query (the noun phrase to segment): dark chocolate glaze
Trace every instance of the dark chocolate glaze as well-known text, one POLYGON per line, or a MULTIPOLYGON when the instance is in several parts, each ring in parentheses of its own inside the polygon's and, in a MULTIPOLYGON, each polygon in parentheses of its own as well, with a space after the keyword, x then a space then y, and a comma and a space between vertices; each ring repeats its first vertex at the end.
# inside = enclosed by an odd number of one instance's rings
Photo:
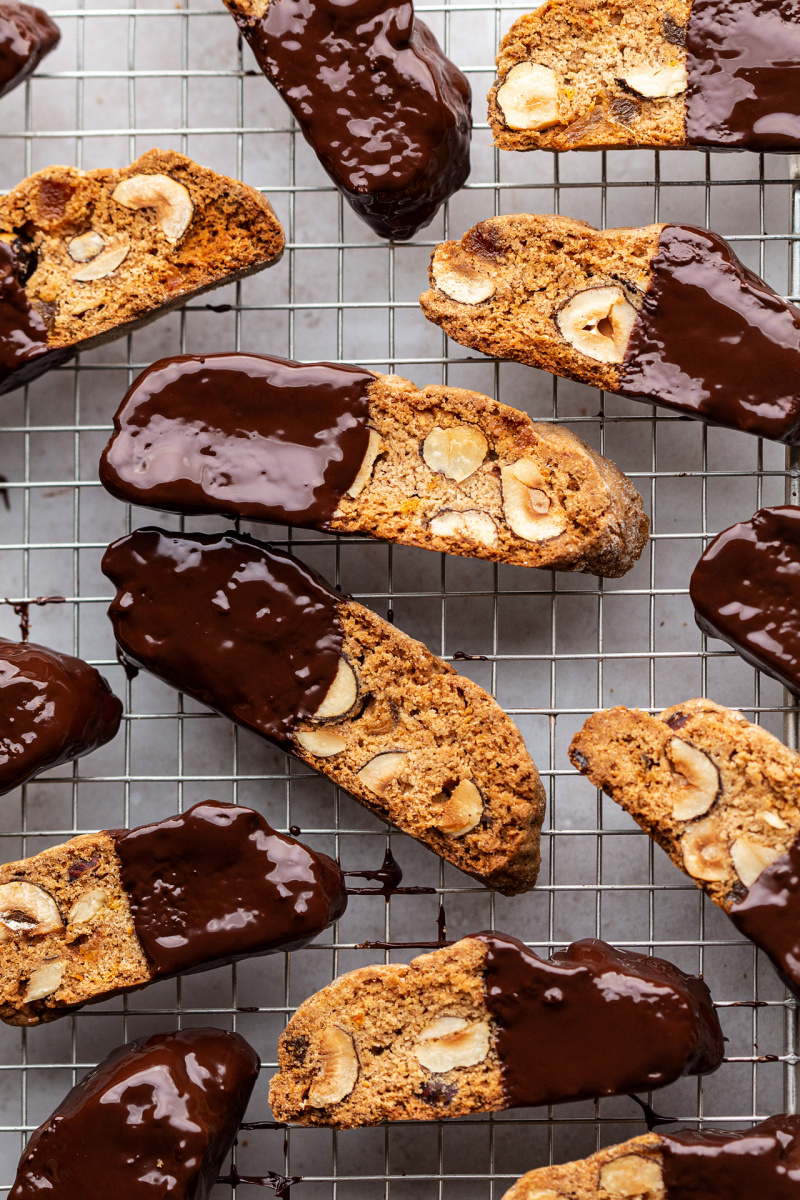
POLYGON ((666 225, 660 234, 657 253, 651 264, 652 277, 633 329, 620 374, 620 389, 714 424, 793 444, 800 444, 800 310, 789 304, 739 261, 729 245, 716 234, 692 226, 666 225))
POLYGON ((60 40, 60 31, 44 10, 17 2, 6 3, 0 3, 0 99, 31 75, 45 55, 54 49, 60 40))
POLYGON ((662 1087, 687 1074, 704 1074, 718 1069, 723 1057, 723 1037, 706 984, 662 959, 622 951, 594 938, 578 941, 543 961, 514 937, 490 932, 475 934, 487 947, 485 978, 487 1005, 497 1024, 497 1047, 508 1106, 539 1106, 662 1087))
POLYGON ((38 369, 41 364, 34 362, 47 352, 47 330, 44 320, 32 307, 20 282, 21 259, 13 244, 0 240, 0 391, 4 382, 31 364, 30 370, 38 369))
POLYGON ((689 589, 697 623, 703 632, 728 642, 747 662, 777 679, 800 695, 800 508, 792 506, 759 509, 750 521, 739 523, 720 533, 704 551, 692 574, 689 589))
POLYGON ((787 852, 766 868, 747 892, 745 897, 731 906, 728 914, 737 928, 769 956, 787 986, 796 996, 800 997, 800 836, 791 846, 787 852))
POLYGON ((101 568, 119 590, 109 610, 117 642, 125 658, 240 724, 290 750, 292 728, 316 711, 337 673, 343 636, 336 611, 343 598, 329 587, 309 568, 288 554, 239 535, 171 534, 155 528, 142 528, 110 545, 104 556, 101 568))
POLYGON ((659 1134, 666 1200, 795 1200, 800 1192, 800 1116, 781 1114, 770 1118, 747 1131, 735 1132, 719 1130, 687 1130, 666 1134, 659 1134))
POLYGON ((91 666, 79 659, 33 643, 18 643, 0 637, 0 794, 7 792, 48 768, 84 755, 111 740, 117 733, 122 713, 122 704, 111 691, 105 679, 91 666))
POLYGON ((129 503, 185 514, 220 513, 226 516, 327 528, 342 497, 356 477, 368 446, 368 389, 376 376, 358 368, 325 363, 301 364, 267 356, 233 353, 204 356, 180 356, 157 361, 133 383, 114 419, 115 432, 101 457, 100 480, 112 494, 129 503))
POLYGON ((333 860, 272 829, 261 815, 251 809, 211 800, 194 805, 187 813, 134 829, 112 831, 121 864, 121 881, 130 898, 135 931, 157 977, 222 965, 243 957, 301 948, 341 916, 348 904, 341 871, 333 860))
POLYGON ((380 237, 404 240, 429 223, 442 203, 461 187, 469 174, 470 88, 466 78, 442 53, 430 29, 415 17, 411 0, 270 0, 263 19, 234 15, 262 70, 286 101, 323 167, 354 209, 380 237))
POLYGON ((686 138, 690 144, 760 151, 796 151, 800 148, 800 2, 796 0, 693 0, 686 35, 688 87, 686 97, 686 138))
POLYGON ((107 1200, 112 1196, 130 1200, 207 1200, 237 1133, 259 1071, 259 1059, 252 1047, 239 1035, 208 1027, 151 1036, 116 1049, 73 1088, 48 1120, 33 1133, 20 1162, 9 1200, 43 1200, 44 1196, 66 1200, 107 1200))

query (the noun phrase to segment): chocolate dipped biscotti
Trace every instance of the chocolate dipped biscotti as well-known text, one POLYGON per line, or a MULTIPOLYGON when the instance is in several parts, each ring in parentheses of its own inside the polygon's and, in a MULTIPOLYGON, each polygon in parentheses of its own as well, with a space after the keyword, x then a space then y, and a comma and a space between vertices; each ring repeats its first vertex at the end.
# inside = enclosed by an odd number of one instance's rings
POLYGON ((664 1086, 685 1074, 705 1074, 719 1067, 723 1054, 722 1033, 705 984, 663 960, 620 950, 594 939, 577 942, 543 961, 514 937, 483 931, 404 965, 367 966, 347 973, 299 1006, 278 1044, 279 1069, 270 1086, 270 1102, 276 1119, 345 1129, 389 1120, 429 1120, 521 1106, 534 1107, 664 1086))
POLYGON ((21 1159, 8 1200, 39 1200, 45 1194, 61 1200, 108 1200, 109 1195, 131 1200, 207 1200, 236 1137, 260 1069, 258 1054, 239 1034, 212 1028, 194 1028, 153 1036, 121 1046, 81 1079, 44 1123, 32 1134, 21 1159))
POLYGON ((121 702, 111 691, 107 682, 95 669, 82 660, 34 643, 12 641, 0 637, 0 794, 6 793, 52 767, 86 755, 116 737, 123 711, 121 702))
POLYGON ((429 28, 415 17, 412 0, 303 0, 224 0, 264 74, 282 96, 323 167, 355 212, 381 237, 406 240, 431 221, 441 205, 463 185, 470 171, 471 93, 467 78, 446 58, 429 28))
POLYGON ((516 20, 502 41, 497 61, 498 78, 489 93, 489 119, 496 144, 506 150, 700 147, 775 152, 800 150, 800 26, 794 0, 608 0, 549 0, 541 8, 516 20))
POLYGON ((333 860, 272 829, 260 814, 246 807, 208 800, 179 815, 130 830, 121 829, 83 835, 24 860, 0 866, 0 1019, 14 1025, 33 1025, 56 1018, 77 1007, 172 976, 215 968, 246 957, 302 948, 343 914, 347 901, 342 873, 333 860))
POLYGON ((800 995, 800 756, 739 713, 702 698, 671 707, 657 716, 621 707, 595 713, 573 739, 569 753, 573 765, 625 809, 668 854, 672 861, 728 915, 739 930, 769 955, 790 990, 800 995))
POLYGON ((484 690, 374 613, 330 588, 315 572, 288 554, 238 535, 182 535, 145 527, 110 545, 101 565, 118 590, 109 610, 121 656, 134 668, 141 667, 292 754, 351 793, 361 803, 470 875, 509 895, 532 888, 539 865, 539 836, 545 805, 544 789, 517 727, 484 690))
POLYGON ((744 1131, 710 1130, 680 1130, 668 1133, 650 1133, 603 1149, 584 1160, 534 1169, 522 1177, 505 1194, 502 1200, 744 1200, 748 1198, 768 1200, 796 1200, 800 1186, 800 1117, 780 1113, 744 1131))
POLYGON ((0 99, 6 95, 31 75, 44 57, 56 47, 60 40, 60 30, 44 10, 12 0, 0 3, 0 99))
POLYGON ((121 336, 205 290, 241 278, 275 263, 283 251, 283 231, 267 200, 254 189, 202 167, 172 151, 151 150, 127 168, 84 171, 56 166, 36 173, 0 199, 0 394, 15 389, 75 354, 121 336))
POLYGON ((328 363, 302 364, 265 356, 234 354, 170 357, 154 364, 134 382, 115 417, 115 431, 100 460, 100 479, 113 495, 132 504, 185 514, 207 513, 311 527, 338 533, 359 533, 409 545, 521 565, 620 576, 633 565, 647 540, 648 523, 640 497, 626 477, 567 429, 533 422, 524 414, 474 392, 445 387, 418 389, 406 379, 328 363))
POLYGON ((610 391, 653 402, 707 422, 792 444, 800 444, 800 313, 740 262, 725 240, 705 229, 671 224, 598 231, 586 223, 563 217, 521 214, 491 218, 476 225, 458 242, 444 242, 435 248, 429 273, 431 288, 419 298, 424 314, 457 342, 487 354, 508 358, 610 391))

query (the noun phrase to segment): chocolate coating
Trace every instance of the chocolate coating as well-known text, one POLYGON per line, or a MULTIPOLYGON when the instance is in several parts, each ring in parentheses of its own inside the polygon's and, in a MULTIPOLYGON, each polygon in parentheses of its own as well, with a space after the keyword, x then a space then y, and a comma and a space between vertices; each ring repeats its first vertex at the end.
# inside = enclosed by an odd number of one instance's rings
POLYGON ((686 35, 688 88, 686 98, 686 137, 690 144, 764 151, 797 151, 800 147, 800 5, 797 0, 693 0, 686 35))
POLYGON ((47 352, 47 330, 44 320, 31 306, 20 280, 23 263, 14 245, 0 240, 0 385, 14 373, 21 371, 27 363, 31 362, 30 375, 37 372, 41 364, 33 362, 47 352))
POLYGON ((272 829, 260 814, 248 808, 210 800, 196 805, 186 813, 135 829, 112 831, 121 864, 121 881, 130 898, 135 931, 157 977, 217 966, 248 956, 300 949, 342 915, 348 903, 341 871, 333 860, 272 829))
POLYGON ((326 528, 341 499, 357 475, 368 446, 368 388, 376 377, 366 370, 324 363, 303 365, 278 358, 234 353, 203 356, 181 356, 160 360, 135 380, 114 419, 115 431, 101 458, 100 480, 114 496, 131 503, 185 514, 220 513, 229 516, 326 528))
POLYGON ((692 226, 666 225, 660 234, 657 253, 651 264, 651 280, 635 323, 621 370, 620 391, 644 397, 710 423, 793 444, 800 444, 800 310, 790 305, 739 261, 729 245, 717 235, 692 226))
POLYGON ((659 1135, 666 1200, 772 1200, 795 1200, 800 1190, 800 1116, 781 1114, 770 1118, 746 1131, 734 1132, 719 1130, 687 1130, 659 1135))
POLYGON ((719 534, 704 551, 692 574, 689 589, 697 623, 703 632, 728 642, 747 662, 777 679, 800 695, 800 508, 791 505, 760 509, 750 521, 736 524, 719 534))
POLYGON ((43 58, 56 47, 60 39, 60 30, 43 10, 24 4, 13 2, 0 3, 0 99, 31 75, 43 58))
POLYGON ((197 1028, 153 1036, 118 1047, 71 1090, 47 1121, 32 1134, 20 1163, 8 1200, 38 1200, 47 1195, 63 1200, 108 1200, 109 1196, 138 1200, 206 1200, 214 1185, 221 1165, 236 1136, 259 1071, 259 1059, 252 1047, 238 1034, 210 1028, 197 1028))
POLYGON ((122 713, 122 705, 105 680, 95 669, 79 659, 33 643, 18 643, 0 637, 0 795, 49 768, 84 755, 111 740, 117 733, 122 713))
POLYGON ((411 0, 270 0, 264 16, 259 19, 233 13, 263 72, 284 98, 327 173, 360 217, 381 237, 405 240, 431 221, 441 204, 462 186, 469 174, 470 88, 466 78, 442 53, 430 29, 415 17, 411 0))
POLYGON ((485 981, 488 1008, 497 1022, 497 1047, 508 1106, 538 1106, 662 1087, 687 1074, 703 1074, 716 1070, 723 1058, 723 1037, 706 985, 664 960, 619 950, 597 939, 578 941, 543 961, 514 937, 485 931, 476 936, 487 945, 485 981))
POLYGON ((766 868, 748 890, 745 897, 731 906, 728 914, 736 927, 768 955, 787 986, 796 996, 800 997, 800 836, 791 846, 787 852, 766 868))
POLYGON ((173 535, 154 528, 142 528, 110 545, 104 556, 101 568, 119 590, 108 611, 122 655, 135 666, 141 667, 254 732, 291 750, 290 734, 298 721, 314 714, 336 676, 343 637, 336 610, 342 598, 305 565, 287 554, 238 535, 173 535))

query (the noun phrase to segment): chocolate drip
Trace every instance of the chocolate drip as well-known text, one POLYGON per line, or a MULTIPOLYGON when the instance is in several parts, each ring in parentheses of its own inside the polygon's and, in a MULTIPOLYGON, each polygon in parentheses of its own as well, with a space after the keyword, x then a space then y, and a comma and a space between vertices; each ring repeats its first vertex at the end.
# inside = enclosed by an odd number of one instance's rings
POLYGON ((744 898, 731 906, 728 913, 735 926, 769 956, 787 986, 796 996, 800 997, 800 837, 798 837, 786 853, 764 869, 744 898))
POLYGON ((643 1101, 637 1096, 631 1093, 628 1097, 640 1107, 648 1132, 652 1132, 656 1128, 662 1125, 676 1123, 678 1118, 665 1117, 659 1114, 647 1103, 643 1101))
POLYGON ((7 792, 48 768, 84 755, 112 739, 117 733, 122 713, 122 705, 99 673, 83 661, 34 643, 17 643, 0 637, 0 794, 7 792))
POLYGON ((620 389, 714 424, 793 444, 800 444, 800 313, 740 262, 728 244, 716 234, 692 226, 666 225, 659 236, 658 251, 651 264, 652 276, 627 348, 620 376, 620 389))
POLYGON ((271 0, 261 20, 234 14, 263 72, 284 98, 327 173, 354 209, 380 237, 405 239, 430 222, 441 204, 462 186, 469 172, 470 88, 465 76, 444 56, 428 26, 415 19, 412 2, 378 0, 271 0))
POLYGON ((659 1135, 666 1200, 796 1200, 800 1186, 800 1116, 778 1114, 744 1132, 687 1130, 659 1135))
POLYGON ((126 502, 183 514, 218 513, 234 517, 327 528, 341 499, 357 475, 368 446, 368 389, 376 377, 367 371, 325 363, 301 364, 271 357, 232 353, 204 356, 181 356, 160 360, 135 380, 114 419, 115 432, 101 457, 100 480, 111 493, 126 502))
POLYGON ((274 1191, 278 1200, 289 1200, 291 1186, 302 1182, 303 1177, 288 1177, 275 1172, 269 1171, 266 1176, 241 1176, 234 1165, 228 1175, 219 1177, 217 1182, 223 1184, 229 1184, 236 1187, 242 1184, 247 1184, 270 1187, 274 1191))
POLYGON ((800 695, 800 508, 791 506, 760 509, 750 521, 737 524, 719 534, 704 551, 692 574, 689 588, 697 623, 703 632, 728 642, 749 663, 777 679, 800 695))
POLYGON ((723 1037, 706 984, 663 960, 617 949, 599 940, 585 939, 542 960, 515 938, 491 932, 475 934, 487 947, 485 976, 487 1004, 497 1024, 497 1047, 508 1106, 538 1106, 662 1087, 687 1074, 704 1074, 717 1069, 723 1058, 723 1037))
POLYGON ((313 714, 331 686, 339 664, 343 636, 336 612, 342 598, 298 559, 238 535, 173 534, 145 527, 112 544, 104 555, 102 569, 119 590, 108 611, 120 649, 126 658, 243 726, 291 750, 290 734, 297 722, 313 714))
MULTIPOLYGON (((439 949, 454 944, 446 939, 446 918, 444 904, 440 901, 437 917, 437 941, 412 942, 400 941, 369 941, 357 944, 357 948, 380 949, 388 950, 402 948, 439 949)), ((435 889, 420 889, 420 891, 425 890, 433 891, 435 889)))
POLYGON ((32 307, 19 280, 20 263, 12 245, 0 239, 0 383, 21 369, 23 365, 47 352, 47 330, 44 320, 32 307))
POLYGON ((797 0, 693 0, 686 35, 688 87, 686 99, 686 134, 688 143, 761 151, 797 151, 800 147, 800 5, 797 0))
POLYGON ((64 596, 50 596, 48 597, 37 597, 29 601, 20 601, 16 602, 6 598, 0 601, 11 606, 13 612, 20 620, 20 636, 23 643, 28 643, 30 631, 30 609, 31 605, 42 607, 49 604, 58 604, 67 602, 64 596))
POLYGON ((31 75, 44 56, 56 47, 60 39, 60 30, 43 10, 25 4, 11 3, 0 3, 0 99, 31 75))
POLYGON ((135 931, 157 977, 217 966, 248 956, 302 948, 343 914, 347 903, 340 870, 334 861, 273 830, 261 815, 251 809, 211 800, 196 805, 186 813, 128 831, 113 831, 123 886, 130 896, 135 931))
POLYGON ((378 870, 346 871, 341 872, 346 877, 356 877, 378 882, 382 885, 378 888, 355 888, 347 887, 348 894, 361 895, 383 895, 387 902, 394 894, 435 894, 436 889, 431 887, 400 887, 403 877, 402 869, 395 859, 390 848, 386 849, 382 865, 378 870))
POLYGON ((119 1047, 72 1089, 47 1121, 34 1132, 23 1155, 8 1200, 39 1200, 45 1193, 66 1200, 108 1200, 109 1195, 132 1200, 207 1200, 245 1111, 259 1071, 259 1058, 240 1035, 207 1027, 157 1035, 119 1047))

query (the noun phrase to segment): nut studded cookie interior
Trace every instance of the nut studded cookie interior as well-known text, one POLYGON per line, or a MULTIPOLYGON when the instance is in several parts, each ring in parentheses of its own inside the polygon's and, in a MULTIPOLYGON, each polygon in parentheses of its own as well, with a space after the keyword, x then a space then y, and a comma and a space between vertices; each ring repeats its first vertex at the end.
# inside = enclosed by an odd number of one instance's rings
POLYGON ((585 1159, 543 1167, 529 1172, 516 1181, 501 1200, 624 1200, 665 1200, 660 1149, 663 1140, 656 1133, 649 1133, 620 1144, 607 1147, 585 1159))

